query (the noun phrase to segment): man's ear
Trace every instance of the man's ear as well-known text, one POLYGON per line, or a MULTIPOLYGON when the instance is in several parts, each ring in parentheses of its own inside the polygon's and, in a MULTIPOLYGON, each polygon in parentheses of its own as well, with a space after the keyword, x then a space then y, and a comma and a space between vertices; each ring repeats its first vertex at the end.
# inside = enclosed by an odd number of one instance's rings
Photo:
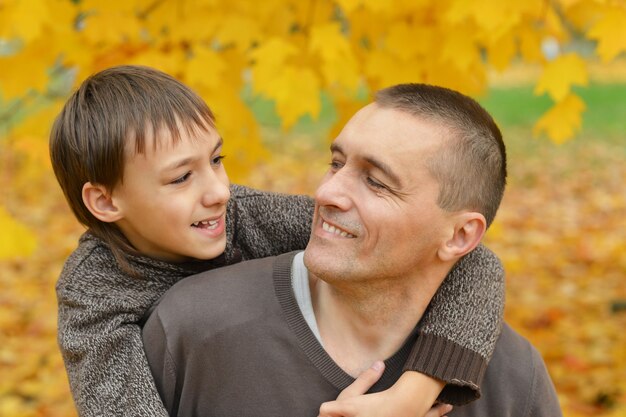
POLYGON ((455 261, 471 251, 479 244, 486 231, 486 222, 485 218, 481 213, 475 212, 463 212, 455 216, 454 231, 453 235, 439 248, 438 254, 440 258, 445 261, 455 261))
POLYGON ((84 203, 87 208, 98 220, 109 223, 119 220, 123 217, 122 212, 117 206, 114 201, 108 189, 102 185, 92 184, 90 181, 84 184, 82 191, 82 198, 84 203))

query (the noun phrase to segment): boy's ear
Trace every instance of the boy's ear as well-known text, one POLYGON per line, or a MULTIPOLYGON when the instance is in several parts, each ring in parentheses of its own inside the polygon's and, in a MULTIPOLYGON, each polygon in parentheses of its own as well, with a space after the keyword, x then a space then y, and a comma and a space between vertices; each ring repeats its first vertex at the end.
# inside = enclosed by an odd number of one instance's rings
POLYGON ((101 221, 109 223, 119 220, 123 217, 121 210, 116 205, 110 193, 107 188, 101 185, 93 184, 90 181, 84 184, 82 191, 82 198, 85 205, 92 215, 101 221))
POLYGON ((455 261, 471 251, 479 244, 486 231, 486 222, 485 218, 481 213, 475 212, 464 212, 455 216, 456 220, 454 226, 454 233, 439 249, 438 254, 441 260, 448 261, 455 261))

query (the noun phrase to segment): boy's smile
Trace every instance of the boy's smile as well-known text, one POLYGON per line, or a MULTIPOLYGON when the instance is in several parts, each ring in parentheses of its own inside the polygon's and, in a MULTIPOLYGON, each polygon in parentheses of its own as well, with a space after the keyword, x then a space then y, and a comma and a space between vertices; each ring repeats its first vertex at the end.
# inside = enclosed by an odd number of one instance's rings
POLYGON ((153 137, 148 137, 144 153, 127 153, 123 179, 112 191, 112 201, 119 211, 119 219, 115 222, 134 247, 141 253, 159 259, 176 262, 192 259, 213 259, 224 251, 226 239, 225 230, 226 204, 230 196, 228 179, 222 161, 222 140, 214 129, 209 127, 207 131, 197 128, 192 132, 180 129, 180 140, 175 141, 167 131, 160 131, 155 147, 153 137))

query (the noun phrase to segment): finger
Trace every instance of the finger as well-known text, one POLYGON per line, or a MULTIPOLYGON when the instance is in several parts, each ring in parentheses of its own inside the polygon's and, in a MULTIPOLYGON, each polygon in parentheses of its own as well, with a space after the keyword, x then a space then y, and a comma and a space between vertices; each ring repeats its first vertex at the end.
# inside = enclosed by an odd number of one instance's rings
POLYGON ((356 409, 353 405, 348 402, 344 401, 333 401, 327 402, 321 405, 318 417, 351 417, 356 415, 356 409))
POLYGON ((453 408, 451 405, 445 404, 440 404, 433 407, 428 411, 424 417, 444 417, 446 413, 450 412, 453 408))
POLYGON ((381 361, 376 361, 372 366, 360 374, 354 382, 340 393, 337 400, 348 398, 364 394, 377 382, 382 375, 385 367, 384 363, 381 361))

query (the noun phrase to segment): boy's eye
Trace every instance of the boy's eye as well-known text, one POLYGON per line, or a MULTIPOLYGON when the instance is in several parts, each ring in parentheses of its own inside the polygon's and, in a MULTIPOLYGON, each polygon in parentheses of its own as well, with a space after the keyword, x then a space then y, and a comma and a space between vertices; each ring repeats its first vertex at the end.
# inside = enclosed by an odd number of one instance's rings
POLYGON ((211 164, 217 166, 221 165, 223 160, 225 157, 225 155, 218 155, 211 160, 211 164))
POLYGON ((336 160, 332 160, 329 165, 331 170, 333 171, 337 171, 342 168, 343 165, 344 164, 336 160))
POLYGON ((190 177, 191 173, 192 172, 188 172, 183 175, 184 176, 179 177, 172 181, 171 180, 171 184, 179 184, 184 182, 190 177))

